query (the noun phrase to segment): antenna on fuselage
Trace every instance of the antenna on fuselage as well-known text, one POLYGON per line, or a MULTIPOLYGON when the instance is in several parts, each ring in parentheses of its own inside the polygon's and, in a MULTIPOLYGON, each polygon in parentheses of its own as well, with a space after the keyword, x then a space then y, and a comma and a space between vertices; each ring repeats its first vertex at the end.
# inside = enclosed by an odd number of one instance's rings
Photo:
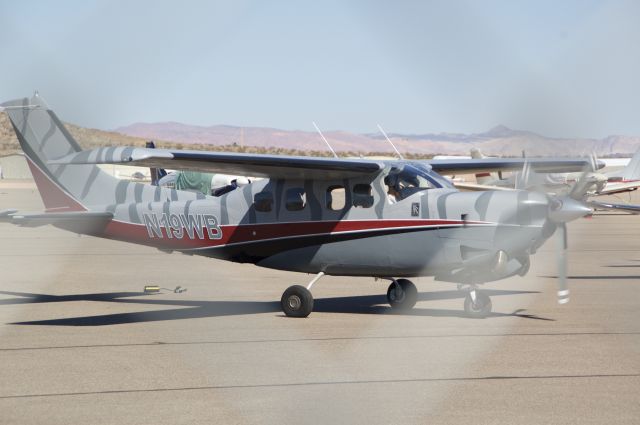
POLYGON ((312 122, 312 123, 316 130, 328 147, 336 159, 338 156, 325 137, 315 122, 312 122))
POLYGON ((380 131, 391 146, 392 146, 399 158, 399 159, 404 160, 404 158, 402 155, 387 135, 383 128, 379 125, 381 124, 377 124, 377 126, 380 131))

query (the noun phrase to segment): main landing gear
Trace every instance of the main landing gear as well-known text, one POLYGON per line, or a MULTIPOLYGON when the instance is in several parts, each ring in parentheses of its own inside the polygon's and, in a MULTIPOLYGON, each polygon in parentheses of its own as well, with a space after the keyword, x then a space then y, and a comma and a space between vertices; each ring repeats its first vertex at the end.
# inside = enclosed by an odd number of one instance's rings
MULTIPOLYGON (((291 317, 306 317, 313 311, 314 300, 310 290, 314 283, 324 276, 324 272, 320 272, 314 278, 306 287, 299 285, 295 285, 286 289, 281 298, 281 307, 286 316, 291 317)), ((406 279, 391 279, 392 281, 387 291, 387 300, 392 308, 398 310, 409 310, 414 307, 417 301, 418 292, 416 286, 410 281, 406 279)))
POLYGON ((392 308, 398 310, 410 310, 416 305, 418 292, 416 286, 410 280, 404 279, 392 279, 392 282, 388 288, 387 293, 387 300, 392 308))
POLYGON ((310 290, 300 285, 295 285, 288 288, 282 295, 281 302, 282 309, 286 316, 293 317, 307 317, 313 309, 314 300, 310 290))
POLYGON ((313 311, 314 300, 310 290, 314 283, 318 281, 325 273, 320 271, 306 287, 299 285, 292 286, 286 289, 281 298, 281 307, 286 316, 303 318, 308 316, 313 311))

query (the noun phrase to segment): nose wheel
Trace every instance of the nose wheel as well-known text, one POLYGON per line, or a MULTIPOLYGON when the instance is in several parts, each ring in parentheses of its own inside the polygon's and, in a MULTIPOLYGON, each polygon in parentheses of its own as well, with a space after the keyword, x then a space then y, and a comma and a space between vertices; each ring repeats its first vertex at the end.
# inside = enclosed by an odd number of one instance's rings
POLYGON ((492 303, 490 297, 483 292, 471 289, 465 298, 464 305, 464 310, 468 317, 475 318, 486 318, 491 313, 492 307, 492 303))
POLYGON ((387 299, 391 307, 398 310, 409 310, 413 308, 417 301, 417 296, 418 292, 414 283, 406 279, 397 279, 391 283, 387 291, 387 299))

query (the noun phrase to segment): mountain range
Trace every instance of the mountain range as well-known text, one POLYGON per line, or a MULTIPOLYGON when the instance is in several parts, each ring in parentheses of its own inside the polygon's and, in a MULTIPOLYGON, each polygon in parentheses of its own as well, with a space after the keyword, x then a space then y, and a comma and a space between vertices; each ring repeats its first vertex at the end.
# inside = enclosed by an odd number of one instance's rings
MULTIPOLYGON (((580 138, 575 139, 546 137, 529 131, 513 130, 501 124, 483 133, 471 134, 448 133, 430 134, 407 134, 393 133, 388 135, 401 152, 419 155, 467 155, 472 147, 479 148, 485 155, 500 156, 520 156, 524 150, 530 156, 585 155, 594 152, 599 156, 628 156, 640 148, 640 137, 614 135, 602 139, 580 138)), ((328 150, 318 133, 295 130, 285 130, 263 127, 240 127, 224 125, 202 126, 190 125, 174 122, 162 122, 158 123, 138 123, 115 129, 115 132, 138 138, 175 141, 186 145, 195 144, 221 147, 230 145, 319 151, 328 150)), ((353 153, 394 152, 382 134, 361 134, 342 131, 326 131, 324 135, 335 151, 353 153)))

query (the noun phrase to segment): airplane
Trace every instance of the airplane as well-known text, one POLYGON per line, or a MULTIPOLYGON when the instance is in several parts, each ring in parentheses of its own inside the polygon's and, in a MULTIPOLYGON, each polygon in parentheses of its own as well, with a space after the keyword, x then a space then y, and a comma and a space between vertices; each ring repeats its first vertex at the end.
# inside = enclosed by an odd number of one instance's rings
POLYGON ((619 170, 611 171, 603 173, 607 179, 605 187, 595 193, 599 195, 606 195, 615 194, 637 190, 640 186, 640 150, 639 148, 626 166, 619 170))
MULTIPOLYGON (((526 162, 522 159, 440 160, 433 161, 348 159, 227 153, 123 147, 83 150, 37 92, 33 97, 4 102, 0 107, 7 113, 29 165, 46 211, 22 214, 14 209, 0 211, 0 221, 32 227, 50 224, 75 233, 151 246, 163 251, 205 256, 281 270, 315 274, 308 284, 287 287, 280 300, 283 312, 290 317, 307 317, 313 310, 312 286, 324 275, 372 277, 390 281, 386 297, 392 309, 412 309, 417 300, 417 288, 408 278, 426 276, 458 285, 458 290, 465 291, 464 310, 469 317, 482 318, 491 314, 491 298, 478 288, 485 283, 528 273, 531 255, 556 232, 565 242, 559 257, 566 259, 566 223, 591 213, 593 206, 574 198, 520 190, 508 191, 460 192, 442 175, 519 169, 526 162), (255 176, 264 178, 218 197, 118 179, 102 171, 97 164, 117 164, 255 176)), ((579 171, 589 164, 586 159, 527 159, 528 167, 542 172, 579 171)), ((559 269, 558 302, 568 302, 565 265, 559 269)))
MULTIPOLYGON (((454 182, 457 188, 465 190, 511 190, 516 188, 558 193, 565 193, 571 191, 577 180, 581 177, 583 173, 529 173, 526 177, 526 183, 521 172, 517 172, 503 179, 502 173, 492 173, 485 172, 476 174, 476 183, 462 182, 454 182)), ((589 186, 585 191, 585 195, 592 196, 604 196, 637 190, 640 186, 640 149, 638 149, 628 164, 620 170, 610 171, 602 173, 592 171, 589 175, 589 186)), ((487 158, 475 147, 471 152, 471 157, 477 159, 487 158)))

